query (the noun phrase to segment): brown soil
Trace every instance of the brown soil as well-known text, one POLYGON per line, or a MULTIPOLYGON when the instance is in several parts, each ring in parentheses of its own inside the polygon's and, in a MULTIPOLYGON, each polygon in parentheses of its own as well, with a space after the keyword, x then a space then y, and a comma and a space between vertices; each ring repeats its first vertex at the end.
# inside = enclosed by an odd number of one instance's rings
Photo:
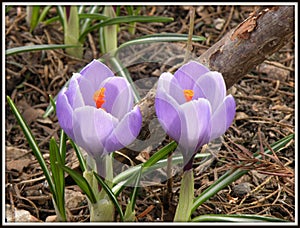
MULTIPOLYGON (((197 196, 230 168, 237 166, 240 160, 251 162, 251 154, 267 147, 278 140, 295 132, 295 107, 294 40, 254 69, 228 91, 235 97, 237 105, 235 121, 224 136, 224 141, 214 160, 202 171, 195 164, 195 196, 197 196)), ((42 117, 49 104, 49 95, 55 96, 70 77, 93 59, 101 57, 98 47, 99 40, 98 31, 89 35, 84 45, 84 59, 78 59, 67 56, 63 50, 50 50, 24 53, 5 57, 5 96, 10 96, 27 122, 47 162, 49 163, 49 141, 52 136, 58 141, 60 128, 54 113, 46 118, 42 117)), ((275 155, 263 157, 260 165, 254 165, 247 174, 221 191, 199 207, 193 216, 204 214, 253 214, 280 218, 293 222, 295 221, 295 146, 294 140, 275 155)), ((48 216, 55 215, 50 193, 41 169, 29 146, 23 133, 7 103, 5 104, 5 203, 11 207, 7 210, 22 209, 27 211, 39 221, 45 221, 48 216)), ((206 36, 206 41, 193 43, 193 54, 198 56, 217 41, 228 31, 245 19, 253 11, 254 6, 207 6, 196 6, 196 13, 194 35, 206 36)), ((6 49, 33 44, 63 44, 63 33, 61 25, 57 22, 46 26, 40 26, 31 34, 25 20, 26 14, 25 6, 13 6, 5 15, 5 37, 6 49)), ((142 222, 172 221, 177 203, 180 184, 180 173, 173 177, 172 201, 167 202, 165 198, 167 183, 141 188, 136 204, 137 221, 142 222)), ((189 26, 189 6, 160 6, 150 5, 143 7, 141 14, 173 17, 175 22, 165 23, 137 23, 135 35, 130 35, 125 25, 121 25, 118 37, 119 44, 144 35, 163 32, 187 34, 189 26)), ((78 196, 76 203, 68 204, 71 222, 89 222, 89 211, 86 200, 72 179, 68 176, 66 180, 66 187, 73 197, 78 196)), ((156 63, 142 63, 127 67, 133 79, 137 80, 148 76, 155 77, 167 69, 156 63)), ((67 156, 67 166, 79 170, 79 166, 72 147, 68 147, 67 156)), ((121 205, 125 206, 132 189, 126 187, 119 197, 121 205)), ((176 43, 176 47, 182 51, 185 47, 185 43, 176 43)), ((49 17, 57 15, 54 7, 50 12, 49 17)), ((147 85, 149 90, 151 85, 147 85)))

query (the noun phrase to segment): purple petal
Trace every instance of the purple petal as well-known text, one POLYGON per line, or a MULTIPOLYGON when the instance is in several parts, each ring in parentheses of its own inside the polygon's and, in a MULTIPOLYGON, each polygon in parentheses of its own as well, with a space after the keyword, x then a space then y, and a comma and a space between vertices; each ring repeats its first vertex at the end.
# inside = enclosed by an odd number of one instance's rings
POLYGON ((182 104, 186 102, 184 95, 184 91, 183 90, 179 84, 177 79, 170 73, 163 73, 160 77, 158 84, 157 90, 162 90, 166 93, 170 94, 177 102, 178 104, 182 104))
POLYGON ((140 131, 142 124, 142 116, 140 110, 138 106, 136 106, 131 112, 127 113, 124 117, 117 125, 110 136, 107 139, 105 143, 105 153, 114 152, 112 151, 118 150, 128 145, 133 142, 138 135, 140 131))
POLYGON ((67 90, 65 93, 68 98, 69 104, 71 105, 72 109, 77 109, 75 108, 81 107, 85 105, 82 96, 78 83, 80 80, 81 75, 77 73, 75 75, 74 73, 71 79, 67 90))
POLYGON ((73 125, 72 117, 73 113, 73 110, 71 106, 68 101, 68 99, 65 92, 66 90, 66 88, 64 88, 58 95, 56 103, 56 113, 58 120, 59 123, 61 127, 69 137, 73 140, 74 140, 73 125))
POLYGON ((184 104, 180 106, 181 112, 180 117, 182 129, 181 127, 181 136, 179 142, 180 146, 184 149, 185 156, 192 156, 200 147, 208 142, 210 134, 210 129, 211 125, 210 121, 211 117, 211 108, 209 103, 206 99, 200 98, 201 99, 191 101, 184 104))
POLYGON ((194 99, 196 99, 202 97, 208 99, 211 104, 212 108, 212 112, 214 112, 219 105, 223 102, 224 98, 226 95, 226 86, 223 78, 221 74, 217 72, 207 72, 207 73, 201 76, 196 82, 194 86, 194 99))
POLYGON ((90 81, 93 86, 93 90, 95 91, 99 89, 101 82, 105 80, 106 78, 114 76, 114 74, 106 65, 102 63, 97 60, 93 60, 93 61, 84 67, 80 72, 80 74, 88 80, 90 81))
POLYGON ((90 155, 94 156, 98 156, 103 154, 104 150, 104 144, 105 140, 109 134, 113 131, 114 127, 116 126, 117 120, 103 110, 101 109, 97 109, 93 107, 89 106, 85 106, 77 109, 74 111, 73 120, 73 128, 75 139, 76 144, 80 146, 87 151, 90 155))
POLYGON ((223 102, 217 109, 213 114, 212 119, 212 130, 211 134, 210 141, 224 134, 231 124, 234 118, 235 114, 235 109, 236 107, 234 98, 230 95, 228 95, 224 100, 223 102))
POLYGON ((71 79, 70 80, 69 84, 65 93, 68 99, 68 101, 72 108, 74 109, 74 106, 78 107, 79 105, 83 106, 84 104, 83 100, 78 98, 78 97, 75 99, 77 91, 78 89, 79 91, 78 80, 80 80, 81 75, 78 73, 74 73, 71 79), (81 104, 80 100, 83 102, 81 104), (75 101, 76 99, 76 103, 75 101))
POLYGON ((205 72, 209 72, 209 69, 203 65, 195 61, 190 61, 182 66, 175 72, 174 77, 177 78, 179 85, 184 89, 193 89, 194 85, 196 81, 201 75, 207 73, 205 72))
POLYGON ((160 123, 167 134, 176 141, 178 142, 180 138, 181 134, 181 125, 179 113, 179 106, 175 100, 168 94, 166 93, 162 90, 157 90, 156 95, 155 102, 155 106, 156 114, 160 123))
POLYGON ((81 79, 79 83, 80 92, 81 92, 83 100, 84 100, 85 105, 93 106, 96 107, 95 102, 93 98, 94 94, 96 91, 95 89, 94 91, 94 86, 90 83, 92 82, 83 77, 81 77, 81 79))
POLYGON ((105 99, 104 97, 105 102, 102 107, 108 112, 120 120, 124 117, 125 114, 132 110, 134 103, 134 99, 132 90, 130 85, 124 78, 120 77, 110 77, 103 82, 100 87, 104 87, 106 89, 105 92, 105 99))

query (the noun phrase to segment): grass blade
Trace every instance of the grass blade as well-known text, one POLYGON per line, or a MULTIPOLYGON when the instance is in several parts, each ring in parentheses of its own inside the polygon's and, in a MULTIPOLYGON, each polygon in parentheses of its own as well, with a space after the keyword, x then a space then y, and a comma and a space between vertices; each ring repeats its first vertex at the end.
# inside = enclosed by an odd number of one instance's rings
MULTIPOLYGON (((156 34, 146 35, 133 40, 127 42, 120 45, 113 55, 116 56, 119 51, 123 48, 127 47, 131 45, 136 45, 148 43, 161 42, 183 42, 188 40, 188 35, 186 34, 178 34, 170 33, 166 33, 164 34, 156 34)), ((206 40, 206 38, 202 36, 193 36, 192 39, 192 41, 202 41, 206 40)))
POLYGON ((142 172, 142 170, 141 170, 138 172, 137 173, 135 186, 130 199, 130 203, 132 204, 131 209, 133 212, 134 210, 136 200, 139 187, 138 187, 140 180, 142 172))
MULTIPOLYGON (((91 22, 92 18, 88 18, 84 20, 83 25, 80 26, 80 34, 81 34, 89 27, 90 27, 91 22)), ((95 13, 99 8, 100 7, 96 5, 94 6, 90 9, 89 14, 95 14, 95 13)), ((102 16, 104 16, 103 14, 102 16)))
POLYGON ((124 217, 120 204, 119 206, 118 200, 112 191, 109 187, 96 172, 93 171, 93 173, 99 183, 103 188, 111 200, 114 204, 118 212, 119 212, 121 221, 125 220, 124 219, 124 217))
POLYGON ((167 145, 154 154, 144 163, 142 165, 143 168, 147 168, 152 166, 158 162, 160 160, 164 158, 170 153, 176 149, 177 145, 178 144, 174 141, 173 141, 167 145))
POLYGON ((129 177, 137 175, 136 174, 136 171, 137 173, 142 166, 142 172, 145 172, 147 168, 149 168, 151 167, 159 161, 163 159, 164 158, 177 147, 177 145, 175 141, 173 141, 161 149, 150 157, 146 162, 136 166, 132 167, 129 169, 121 173, 117 176, 114 178, 113 183, 115 184, 119 183, 129 177))
POLYGON ((19 124, 23 131, 24 135, 25 135, 30 147, 39 163, 40 166, 43 171, 44 174, 49 185, 49 188, 52 194, 55 195, 55 187, 51 176, 45 161, 41 152, 40 151, 38 146, 32 133, 30 129, 25 121, 17 108, 9 96, 7 96, 7 100, 9 105, 15 116, 19 124))
MULTIPOLYGON (((166 165, 167 164, 167 160, 166 159, 156 166, 154 164, 158 163, 160 161, 164 158, 177 147, 177 143, 173 141, 164 147, 149 158, 146 162, 136 166, 132 167, 129 169, 121 173, 113 179, 113 183, 117 185, 113 188, 113 190, 117 196, 125 186, 133 181, 134 181, 137 174, 137 172, 141 172, 141 174, 142 174, 148 171, 154 170, 161 167, 166 165)), ((177 159, 182 162, 182 156, 181 159, 177 159)))
POLYGON ((38 24, 39 20, 39 14, 40 6, 28 6, 26 7, 27 15, 27 19, 30 25, 30 33, 32 33, 38 24))
POLYGON ((213 214, 208 214, 206 215, 201 215, 196 217, 191 220, 193 222, 289 222, 287 221, 282 219, 270 217, 261 216, 257 215, 233 215, 213 214))
POLYGON ((82 14, 78 14, 80 20, 81 19, 88 19, 103 20, 107 20, 109 17, 106 16, 101 14, 95 13, 80 13, 82 14))
POLYGON ((66 166, 61 166, 61 168, 69 174, 73 179, 76 183, 87 196, 89 199, 91 203, 96 203, 97 201, 93 191, 91 187, 85 178, 75 171, 66 166))
POLYGON ((142 16, 121 16, 117 17, 108 19, 89 27, 83 31, 79 38, 79 41, 82 43, 84 40, 87 34, 96 29, 98 29, 101 27, 123 23, 140 22, 170 22, 174 20, 173 18, 164 17, 142 16))
MULTIPOLYGON (((113 179, 113 183, 116 185, 113 187, 113 191, 117 197, 122 190, 122 189, 130 183, 134 183, 135 177, 137 173, 141 169, 142 163, 138 165, 134 166, 122 172, 113 179)), ((142 169, 142 174, 144 174, 163 167, 166 167, 168 162, 167 158, 159 160, 159 161, 154 165, 150 167, 142 169)), ((181 156, 175 156, 173 157, 172 158, 172 164, 176 165, 181 163, 182 165, 183 161, 183 157, 181 156)), ((202 158, 212 155, 209 153, 202 153, 200 154, 196 154, 195 159, 198 158, 202 158)))
POLYGON ((57 11, 60 22, 63 27, 64 30, 66 25, 65 22, 66 22, 64 10, 63 6, 59 6, 58 4, 57 9, 57 11))
POLYGON ((55 186, 56 194, 56 205, 59 211, 60 216, 64 222, 65 221, 66 221, 65 200, 65 192, 64 194, 65 185, 64 172, 60 167, 60 166, 64 165, 64 160, 62 160, 59 150, 54 138, 51 138, 50 142, 50 146, 49 150, 50 154, 50 165, 52 173, 53 181, 55 186))
POLYGON ((56 21, 61 21, 61 18, 58 16, 54 16, 50 18, 43 21, 44 26, 45 25, 48 25, 56 21))
POLYGON ((61 159, 63 163, 65 162, 66 154, 66 144, 67 136, 64 131, 64 130, 61 129, 60 142, 59 147, 59 151, 61 158, 61 159))
POLYGON ((75 47, 79 47, 79 45, 74 45, 56 44, 49 44, 45 45, 37 45, 25 46, 12 48, 8 49, 5 51, 5 55, 8 56, 20 53, 35 51, 49 50, 60 49, 70 48, 75 47))
POLYGON ((142 172, 142 169, 140 169, 139 172, 136 173, 136 178, 135 176, 136 181, 134 186, 133 191, 130 197, 130 201, 129 204, 127 204, 125 213, 124 218, 125 221, 134 222, 135 220, 135 207, 137 195, 138 194, 139 184, 142 172))
POLYGON ((84 159, 80 150, 78 146, 74 143, 72 139, 69 139, 71 144, 74 149, 76 154, 79 161, 80 167, 83 173, 84 172, 87 170, 85 159, 84 159))
POLYGON ((121 16, 109 19, 102 22, 101 26, 104 26, 118 24, 123 23, 140 22, 171 22, 175 20, 173 18, 156 16, 144 16, 134 15, 132 16, 121 16))
POLYGON ((52 6, 50 5, 45 7, 40 15, 39 20, 38 22, 42 22, 46 16, 48 12, 52 6))

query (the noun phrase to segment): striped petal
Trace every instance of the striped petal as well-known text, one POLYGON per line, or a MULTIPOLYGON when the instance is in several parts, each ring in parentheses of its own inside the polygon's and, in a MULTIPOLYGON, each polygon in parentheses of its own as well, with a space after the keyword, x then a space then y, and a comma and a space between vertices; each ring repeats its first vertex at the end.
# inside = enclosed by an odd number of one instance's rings
POLYGON ((85 78, 90 81, 93 87, 93 91, 94 91, 98 90, 100 85, 106 78, 114 76, 114 73, 104 64, 97 60, 93 60, 93 61, 84 67, 80 72, 81 75, 85 78))
POLYGON ((162 90, 157 90, 155 101, 155 108, 157 117, 162 127, 170 137, 177 141, 180 139, 181 133, 181 126, 180 115, 179 106, 175 100, 170 95, 166 93, 162 90))
POLYGON ((174 76, 178 81, 182 88, 186 90, 189 89, 189 90, 193 89, 195 83, 200 76, 210 71, 209 70, 209 69, 203 65, 195 61, 190 61, 182 66, 175 72, 174 76))
POLYGON ((158 84, 157 90, 163 91, 171 96, 175 99, 178 104, 182 104, 186 102, 184 95, 183 90, 178 81, 171 73, 163 73, 160 77, 158 84))
POLYGON ((219 105, 223 102, 224 98, 226 95, 226 86, 223 78, 221 74, 217 72, 208 72, 200 77, 196 82, 193 88, 194 90, 194 98, 196 99, 202 97, 208 99, 211 104, 213 113, 219 105))
POLYGON ((66 93, 66 88, 62 90, 58 95, 56 103, 56 113, 58 120, 59 123, 61 127, 69 137, 73 140, 76 138, 74 138, 73 127, 73 120, 72 118, 73 114, 73 110, 68 100, 66 93))
POLYGON ((180 107, 181 132, 181 136, 178 142, 184 150, 183 152, 185 156, 191 156, 202 146, 207 143, 210 135, 210 131, 211 125, 210 121, 211 117, 211 108, 209 102, 205 99, 200 98, 200 99, 191 101, 184 104, 180 107))
POLYGON ((105 143, 105 152, 103 153, 108 153, 113 151, 118 150, 128 145, 133 142, 138 135, 141 129, 142 123, 142 116, 140 110, 138 106, 136 106, 131 112, 127 113, 121 121, 120 121, 112 132, 107 139, 105 143))
POLYGON ((76 109, 74 112, 73 119, 73 128, 75 139, 76 144, 80 146, 93 156, 98 156, 104 154, 104 143, 106 139, 111 133, 116 125, 118 121, 109 114, 104 111, 105 110, 95 108, 90 106, 87 106, 76 109))
POLYGON ((212 130, 211 134, 210 141, 223 135, 225 132, 229 127, 231 125, 235 115, 235 109, 236 107, 234 99, 231 95, 227 95, 222 103, 213 114, 211 122, 212 122, 212 130))
POLYGON ((105 88, 105 102, 102 107, 108 112, 120 120, 131 110, 132 110, 134 103, 133 93, 129 83, 123 78, 121 77, 111 77, 107 79, 99 86, 105 88))

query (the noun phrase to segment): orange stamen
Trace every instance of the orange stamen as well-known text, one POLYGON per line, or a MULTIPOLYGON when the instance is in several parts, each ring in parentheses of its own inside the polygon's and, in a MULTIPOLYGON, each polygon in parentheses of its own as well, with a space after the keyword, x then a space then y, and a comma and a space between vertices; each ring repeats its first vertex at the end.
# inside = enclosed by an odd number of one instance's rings
POLYGON ((187 102, 192 100, 192 99, 194 95, 194 91, 192 90, 184 90, 183 93, 184 91, 184 95, 187 102))
POLYGON ((95 92, 93 98, 96 104, 96 106, 98 109, 102 107, 102 106, 105 102, 104 98, 105 96, 105 88, 103 87, 101 88, 95 92))

